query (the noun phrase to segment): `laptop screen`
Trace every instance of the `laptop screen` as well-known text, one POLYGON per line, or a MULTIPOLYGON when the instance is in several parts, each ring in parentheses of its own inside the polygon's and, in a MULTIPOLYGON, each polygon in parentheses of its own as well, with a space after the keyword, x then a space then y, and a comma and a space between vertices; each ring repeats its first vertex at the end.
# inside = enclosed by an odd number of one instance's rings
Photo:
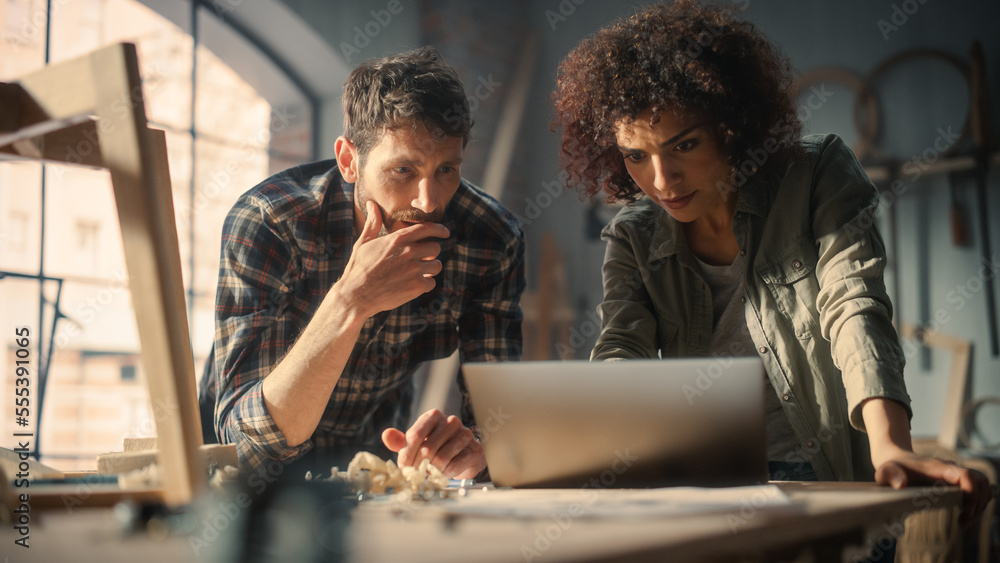
POLYGON ((598 486, 608 488, 673 486, 730 486, 762 483, 768 481, 764 427, 764 368, 759 358, 703 358, 658 360, 470 363, 462 367, 493 482, 499 486, 524 487, 569 487, 598 486))

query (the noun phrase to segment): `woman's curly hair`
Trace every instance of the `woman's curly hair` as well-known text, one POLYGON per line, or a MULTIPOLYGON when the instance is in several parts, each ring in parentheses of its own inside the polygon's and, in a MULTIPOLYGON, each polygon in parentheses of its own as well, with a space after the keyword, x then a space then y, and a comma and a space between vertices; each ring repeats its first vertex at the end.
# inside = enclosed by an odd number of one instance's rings
POLYGON ((562 127, 561 156, 571 184, 593 197, 603 188, 607 201, 622 200, 633 202, 642 194, 627 172, 615 138, 616 124, 651 108, 654 122, 664 110, 701 116, 733 168, 748 176, 760 170, 773 169, 795 151, 802 126, 788 91, 791 80, 791 66, 786 57, 761 34, 752 23, 734 18, 731 8, 703 6, 691 0, 677 0, 671 3, 650 6, 629 18, 611 24, 586 39, 560 63, 554 100, 557 114, 556 127, 562 127))

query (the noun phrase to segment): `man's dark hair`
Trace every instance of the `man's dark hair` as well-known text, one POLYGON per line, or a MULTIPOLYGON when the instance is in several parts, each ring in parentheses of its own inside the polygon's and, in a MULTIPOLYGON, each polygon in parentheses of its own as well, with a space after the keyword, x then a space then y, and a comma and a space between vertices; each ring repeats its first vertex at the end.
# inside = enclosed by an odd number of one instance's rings
POLYGON ((472 123, 469 104, 462 84, 454 70, 444 62, 439 52, 430 46, 364 62, 351 73, 345 85, 342 103, 345 116, 345 137, 355 144, 363 163, 370 149, 377 143, 384 131, 406 126, 424 125, 436 137, 463 137, 463 145, 468 142, 472 123))
POLYGON ((642 193, 630 177, 614 141, 617 122, 633 120, 642 111, 652 108, 654 122, 662 111, 674 111, 692 115, 704 122, 735 170, 743 169, 750 151, 760 151, 762 146, 778 147, 760 167, 761 171, 772 172, 795 151, 802 126, 788 92, 792 71, 788 60, 749 22, 733 17, 732 8, 705 6, 690 0, 678 0, 669 4, 653 5, 588 37, 560 63, 554 100, 557 114, 556 126, 562 127, 561 159, 570 176, 569 184, 592 196, 603 190, 608 200, 634 201, 642 193))

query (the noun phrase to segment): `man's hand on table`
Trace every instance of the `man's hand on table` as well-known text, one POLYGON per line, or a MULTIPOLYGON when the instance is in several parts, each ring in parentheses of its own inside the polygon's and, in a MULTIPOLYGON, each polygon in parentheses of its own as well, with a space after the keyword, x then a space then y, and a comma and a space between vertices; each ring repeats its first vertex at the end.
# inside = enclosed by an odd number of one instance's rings
POLYGON ((984 510, 991 498, 991 490, 988 478, 980 472, 966 468, 935 458, 901 450, 889 459, 878 466, 876 472, 876 482, 881 485, 888 485, 896 489, 911 486, 929 485, 941 481, 960 488, 963 494, 963 505, 959 520, 960 525, 965 526, 984 510))
POLYGON ((470 429, 463 426, 459 418, 455 416, 445 416, 439 409, 432 409, 422 414, 405 434, 400 430, 393 428, 386 429, 382 434, 383 443, 392 451, 397 453, 397 465, 401 467, 418 465, 423 459, 428 459, 447 477, 460 479, 473 478, 485 469, 486 463, 482 446, 470 429))

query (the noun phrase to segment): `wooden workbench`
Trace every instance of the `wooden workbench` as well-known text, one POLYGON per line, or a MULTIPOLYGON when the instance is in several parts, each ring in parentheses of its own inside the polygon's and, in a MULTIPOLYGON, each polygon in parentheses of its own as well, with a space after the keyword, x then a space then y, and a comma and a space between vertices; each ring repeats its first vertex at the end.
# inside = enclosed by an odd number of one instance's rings
MULTIPOLYGON (((589 517, 586 505, 573 517, 563 504, 542 517, 474 517, 454 514, 449 509, 431 505, 413 512, 362 504, 352 519, 356 533, 351 534, 352 561, 578 561, 728 561, 770 558, 793 559, 804 549, 812 550, 818 561, 851 561, 862 544, 879 534, 903 532, 902 520, 920 510, 952 507, 960 502, 960 491, 945 486, 897 491, 868 484, 842 483, 782 483, 779 488, 786 494, 792 505, 755 508, 752 501, 737 510, 727 509, 660 517, 589 517), (390 541, 380 541, 373 538, 394 538, 390 541)), ((612 498, 621 491, 606 490, 597 492, 612 498)), ((492 491, 481 494, 502 495, 507 491, 492 491)))
MULTIPOLYGON (((671 514, 659 510, 660 490, 514 491, 473 489, 463 496, 426 503, 362 502, 354 509, 346 533, 349 562, 403 561, 413 562, 568 561, 741 561, 768 558, 791 560, 809 550, 817 561, 851 561, 859 554, 858 547, 879 533, 902 532, 901 522, 909 515, 923 510, 955 507, 961 500, 958 488, 940 486, 896 491, 871 484, 839 483, 780 483, 786 502, 782 506, 745 504, 738 509, 734 507, 671 514), (564 501, 572 494, 582 495, 575 509, 564 501), (637 507, 634 515, 620 512, 629 503, 637 507), (489 497, 488 510, 473 509, 489 497), (563 500, 547 504, 554 494, 563 500), (619 512, 606 512, 609 504, 619 512), (530 504, 529 511, 517 509, 530 504)), ((42 512, 32 518, 30 551, 14 547, 15 533, 7 526, 0 528, 0 553, 14 561, 187 561, 196 560, 190 537, 154 538, 147 534, 122 535, 110 509, 103 508, 42 512)))

